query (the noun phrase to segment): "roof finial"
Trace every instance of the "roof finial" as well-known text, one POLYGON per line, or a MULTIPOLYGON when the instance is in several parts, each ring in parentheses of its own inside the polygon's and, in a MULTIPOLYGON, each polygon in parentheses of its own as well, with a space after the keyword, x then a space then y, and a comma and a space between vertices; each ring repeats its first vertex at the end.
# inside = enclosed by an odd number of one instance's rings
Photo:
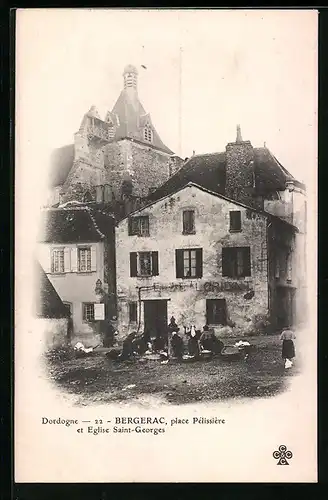
POLYGON ((237 128, 237 132, 236 143, 238 143, 242 142, 241 129, 240 125, 238 123, 237 128))

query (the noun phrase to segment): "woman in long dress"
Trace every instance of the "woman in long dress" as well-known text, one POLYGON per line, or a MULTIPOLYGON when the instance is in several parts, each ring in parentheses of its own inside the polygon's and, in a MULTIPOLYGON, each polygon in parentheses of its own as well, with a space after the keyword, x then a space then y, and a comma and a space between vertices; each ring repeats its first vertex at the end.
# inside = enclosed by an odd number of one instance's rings
POLYGON ((284 359, 285 363, 285 367, 290 366, 291 366, 291 362, 294 357, 295 359, 295 353, 294 340, 296 337, 293 331, 289 328, 284 328, 280 337, 280 340, 282 340, 282 358, 284 359), (288 359, 290 363, 287 362, 288 359))

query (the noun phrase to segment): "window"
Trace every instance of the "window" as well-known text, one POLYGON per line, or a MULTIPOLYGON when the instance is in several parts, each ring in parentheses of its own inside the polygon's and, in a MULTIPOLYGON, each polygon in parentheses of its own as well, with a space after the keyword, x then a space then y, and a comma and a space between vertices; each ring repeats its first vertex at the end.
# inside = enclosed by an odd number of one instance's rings
POLYGON ((70 316, 72 313, 72 304, 69 302, 63 302, 63 303, 69 314, 70 316))
POLYGON ((222 275, 224 276, 236 278, 240 277, 251 276, 250 248, 251 247, 226 247, 222 249, 222 275))
POLYGON ((134 323, 137 322, 137 302, 130 302, 129 305, 129 321, 130 323, 134 323))
POLYGON ((88 191, 84 194, 83 198, 83 202, 90 202, 92 201, 92 197, 90 192, 88 191))
POLYGON ((227 325, 227 320, 226 299, 206 299, 206 320, 207 324, 220 325, 227 325))
POLYGON ((148 142, 152 142, 152 130, 149 124, 144 127, 144 139, 148 142))
POLYGON ((193 210, 187 210, 183 211, 183 234, 195 234, 195 211, 193 210))
POLYGON ((230 231, 241 231, 241 212, 239 211, 230 211, 230 231))
POLYGON ((157 250, 153 252, 130 252, 130 276, 133 277, 157 276, 159 273, 158 254, 157 250))
POLYGON ((83 303, 83 320, 86 321, 94 321, 94 304, 92 303, 83 303))
POLYGON ((176 250, 176 278, 202 278, 202 248, 196 249, 180 249, 176 250))
POLYGON ((149 217, 147 216, 141 216, 137 217, 131 217, 129 220, 129 235, 148 236, 149 236, 149 217))
POLYGON ((52 268, 51 266, 52 273, 64 273, 64 249, 53 249, 52 252, 52 268))
POLYGON ((78 248, 78 271, 81 272, 90 272, 91 270, 91 248, 87 247, 89 248, 78 248))

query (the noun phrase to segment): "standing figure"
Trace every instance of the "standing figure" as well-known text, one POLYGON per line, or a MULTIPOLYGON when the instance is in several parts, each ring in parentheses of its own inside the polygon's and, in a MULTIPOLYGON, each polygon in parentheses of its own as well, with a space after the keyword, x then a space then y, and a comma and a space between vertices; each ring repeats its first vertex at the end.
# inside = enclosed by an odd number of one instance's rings
POLYGON ((175 316, 172 316, 168 325, 168 331, 170 335, 173 331, 178 332, 179 330, 177 323, 176 325, 176 321, 174 317, 175 316))
POLYGON ((186 333, 189 337, 188 346, 189 355, 198 358, 200 354, 199 339, 199 332, 197 332, 194 325, 192 325, 189 331, 186 331, 186 333))
POLYGON ((183 355, 183 341, 176 331, 172 331, 171 344, 173 358, 174 357, 181 359, 183 355))
POLYGON ((292 359, 295 358, 295 353, 294 340, 296 337, 294 333, 291 329, 287 327, 288 328, 284 328, 280 337, 280 340, 282 340, 282 358, 284 359, 285 363, 285 368, 288 368, 292 366, 292 359))
POLYGON ((103 330, 104 328, 103 335, 103 346, 106 347, 112 347, 114 343, 115 328, 110 320, 108 320, 103 322, 103 330))

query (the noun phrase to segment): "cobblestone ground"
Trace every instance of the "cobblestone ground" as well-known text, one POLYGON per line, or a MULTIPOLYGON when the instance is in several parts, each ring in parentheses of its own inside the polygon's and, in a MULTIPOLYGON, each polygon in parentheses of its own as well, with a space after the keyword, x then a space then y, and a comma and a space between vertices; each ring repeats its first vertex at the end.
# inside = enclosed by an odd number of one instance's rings
MULTIPOLYGON (((48 372, 53 382, 67 393, 78 396, 79 404, 83 405, 136 400, 142 402, 152 395, 169 404, 180 404, 229 399, 270 397, 283 391, 286 381, 301 371, 296 357, 294 365, 291 369, 285 370, 281 355, 281 344, 278 336, 262 336, 249 339, 255 348, 246 363, 243 359, 236 361, 226 361, 217 356, 209 361, 198 361, 190 363, 171 361, 165 366, 158 361, 140 359, 133 362, 118 363, 107 359, 104 353, 96 353, 84 358, 76 358, 72 352, 49 352, 46 356, 48 372)), ((234 345, 234 339, 224 339, 225 344, 234 345)))

